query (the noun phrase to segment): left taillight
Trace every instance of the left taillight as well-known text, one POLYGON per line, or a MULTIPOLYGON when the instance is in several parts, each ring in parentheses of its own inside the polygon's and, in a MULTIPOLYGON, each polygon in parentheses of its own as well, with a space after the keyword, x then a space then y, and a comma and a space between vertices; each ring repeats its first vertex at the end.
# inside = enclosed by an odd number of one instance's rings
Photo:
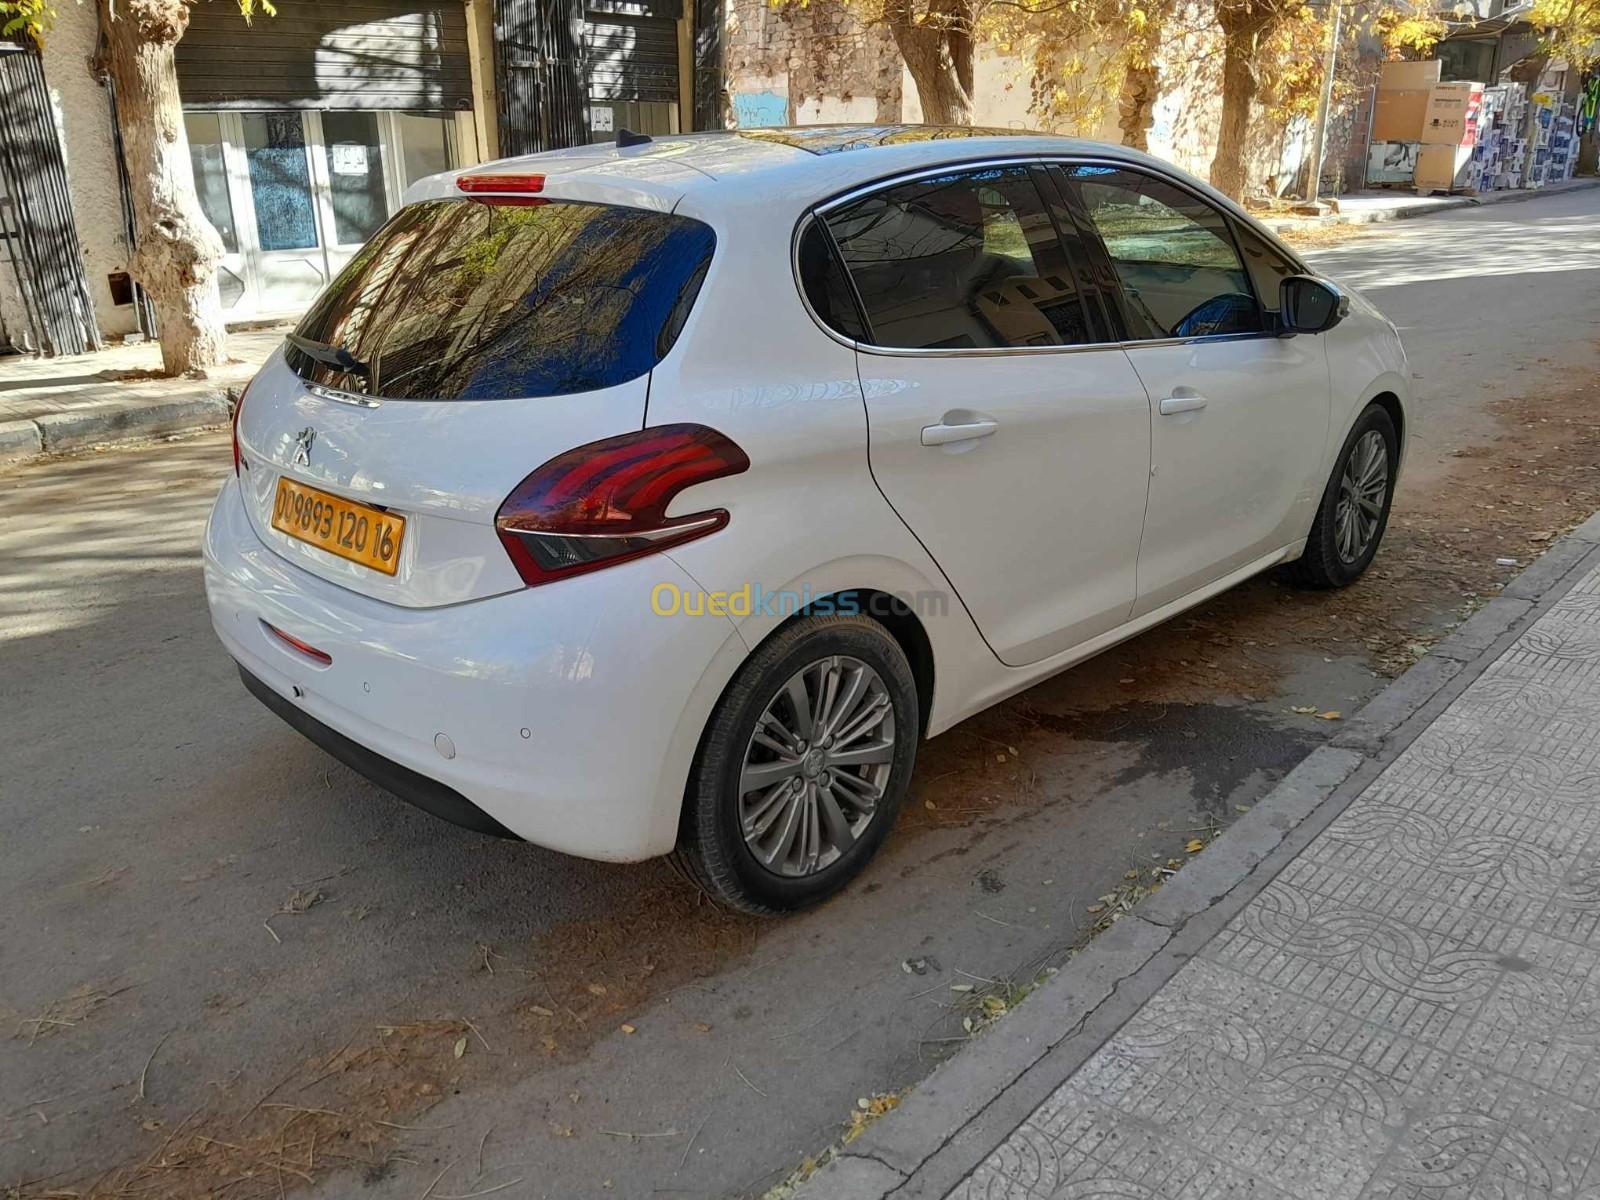
POLYGON ((668 518, 666 511, 677 494, 697 484, 744 472, 750 465, 746 452, 720 432, 701 425, 682 424, 656 427, 591 443, 557 455, 530 474, 506 499, 496 514, 496 530, 523 582, 534 586, 623 562, 672 547, 716 531, 728 523, 729 513, 720 507, 668 518))

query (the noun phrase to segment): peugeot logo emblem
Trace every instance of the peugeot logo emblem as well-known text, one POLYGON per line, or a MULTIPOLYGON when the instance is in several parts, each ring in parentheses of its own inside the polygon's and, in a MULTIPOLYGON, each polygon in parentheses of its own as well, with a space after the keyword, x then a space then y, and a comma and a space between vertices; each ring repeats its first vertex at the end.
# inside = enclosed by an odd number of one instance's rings
POLYGON ((300 431, 296 436, 296 444, 292 460, 292 465, 299 466, 310 466, 310 453, 316 437, 316 432, 314 428, 308 426, 300 431))

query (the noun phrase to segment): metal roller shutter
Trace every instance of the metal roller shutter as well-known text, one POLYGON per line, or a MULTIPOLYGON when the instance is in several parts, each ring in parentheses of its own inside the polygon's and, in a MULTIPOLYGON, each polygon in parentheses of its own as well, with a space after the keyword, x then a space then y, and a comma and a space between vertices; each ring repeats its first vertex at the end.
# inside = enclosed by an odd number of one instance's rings
POLYGON ((585 35, 589 97, 598 101, 633 101, 677 103, 679 96, 678 25, 673 17, 602 12, 591 9, 586 14, 585 35))
POLYGON ((470 108, 471 92, 464 5, 458 0, 275 0, 277 16, 259 15, 247 26, 232 3, 194 4, 189 29, 176 48, 181 98, 188 107, 257 109, 309 108, 446 110, 470 108))

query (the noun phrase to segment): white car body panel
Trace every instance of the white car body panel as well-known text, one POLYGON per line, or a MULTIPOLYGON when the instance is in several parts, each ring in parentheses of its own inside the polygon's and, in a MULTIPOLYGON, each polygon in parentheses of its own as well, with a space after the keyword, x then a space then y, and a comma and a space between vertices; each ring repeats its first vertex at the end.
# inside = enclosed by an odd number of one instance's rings
MULTIPOLYGON (((671 850, 697 745, 717 700, 748 654, 787 620, 787 611, 663 618, 651 613, 652 588, 734 593, 745 587, 819 597, 859 589, 946 597, 918 613, 933 659, 925 732, 932 735, 1301 551, 1332 464, 1354 419, 1376 395, 1410 401, 1406 360, 1392 325, 1358 295, 1342 324, 1318 337, 1074 348, 941 359, 860 352, 815 322, 793 276, 793 231, 815 205, 869 183, 945 164, 1086 157, 1175 171, 1126 148, 1037 135, 916 141, 823 155, 734 135, 690 135, 628 148, 593 146, 483 165, 418 182, 406 200, 456 198, 461 174, 542 173, 542 196, 672 212, 710 224, 718 242, 704 286, 675 345, 647 376, 603 391, 534 400, 345 402, 310 389, 276 355, 249 390, 238 429, 248 468, 220 494, 205 537, 206 585, 218 636, 241 665, 327 726, 464 796, 521 837, 585 857, 631 861, 671 850), (538 587, 525 588, 492 527, 495 510, 520 481, 555 454, 600 438, 681 421, 713 427, 749 454, 749 471, 698 485, 677 498, 670 515, 726 508, 727 527, 664 552, 538 587), (269 528, 273 490, 280 473, 357 500, 391 506, 409 520, 404 557, 393 579, 335 558, 269 528), (963 409, 997 419, 994 436, 939 448, 920 445, 919 430, 963 409), (1322 370, 1324 397, 1298 413, 1262 412, 1266 394, 1219 402, 1244 384, 1304 387, 1322 370), (1207 410, 1157 417, 1152 404, 1182 386, 1214 390, 1207 410), (263 620, 331 654, 326 669, 265 632, 263 620), (311 465, 293 464, 295 434, 317 429, 311 465), (1062 512, 1089 513, 1085 528, 1062 528, 1062 512), (450 737, 454 758, 435 749, 436 733, 450 737), (1052 388, 1068 407, 1051 412, 1052 388)), ((1184 182, 1239 219, 1243 211, 1207 187, 1184 182)))

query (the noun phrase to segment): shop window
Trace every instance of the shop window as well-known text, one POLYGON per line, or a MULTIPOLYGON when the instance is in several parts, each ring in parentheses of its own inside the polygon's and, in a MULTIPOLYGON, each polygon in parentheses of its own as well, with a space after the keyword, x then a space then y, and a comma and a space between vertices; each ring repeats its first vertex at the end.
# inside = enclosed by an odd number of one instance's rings
POLYGON ((425 114, 396 113, 394 119, 400 146, 403 180, 406 187, 427 176, 451 169, 454 162, 452 140, 453 118, 425 114))
POLYGON ((237 253, 238 243, 231 200, 229 196, 220 117, 217 113, 187 113, 184 118, 195 184, 202 212, 219 234, 228 253, 237 253))
POLYGON ((378 117, 371 112, 329 111, 322 114, 324 146, 336 245, 353 245, 363 243, 387 220, 388 209, 378 117))

